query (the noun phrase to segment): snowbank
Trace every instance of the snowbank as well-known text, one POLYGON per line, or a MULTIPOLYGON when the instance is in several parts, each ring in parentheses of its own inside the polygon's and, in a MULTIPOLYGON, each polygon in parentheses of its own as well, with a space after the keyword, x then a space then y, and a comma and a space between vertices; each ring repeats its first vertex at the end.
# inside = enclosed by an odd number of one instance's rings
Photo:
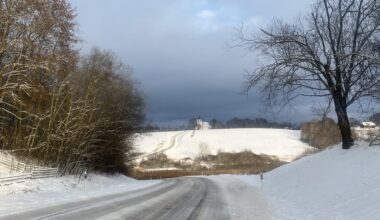
POLYGON ((209 153, 216 155, 218 151, 229 152, 238 152, 246 150, 250 150, 256 154, 264 154, 278 157, 284 161, 291 161, 311 147, 309 145, 300 141, 300 131, 281 129, 269 129, 249 128, 247 129, 226 129, 204 130, 198 130, 194 133, 191 131, 169 132, 155 132, 145 135, 141 135, 137 140, 135 145, 138 150, 144 153, 148 153, 168 149, 164 152, 172 159, 182 159, 187 157, 194 158, 200 154, 200 145, 207 146, 209 153))
POLYGON ((244 181, 239 180, 239 176, 229 175, 221 175, 219 176, 210 176, 205 178, 211 179, 214 182, 221 192, 220 195, 225 201, 228 211, 232 219, 247 220, 275 220, 274 208, 263 193, 258 187, 251 187, 250 184, 252 184, 251 179, 244 181))
MULTIPOLYGON (((276 213, 276 219, 286 220, 287 219, 297 219, 310 220, 314 219, 355 220, 359 219, 363 220, 367 220, 379 219, 380 213, 380 146, 374 147, 367 147, 368 143, 362 143, 349 150, 342 150, 340 146, 329 149, 315 155, 305 157, 297 161, 283 166, 264 175, 264 179, 262 187, 262 193, 267 197, 273 206, 276 213)), ((261 187, 260 181, 258 176, 234 176, 258 188, 261 187)))
POLYGON ((91 198, 104 195, 129 191, 151 186, 160 182, 161 181, 139 181, 123 176, 109 176, 90 174, 87 181, 79 181, 75 176, 68 176, 56 178, 52 178, 29 180, 23 183, 17 183, 10 185, 0 187, 0 216, 3 215, 19 211, 23 211, 37 207, 47 206, 77 200, 91 198))
POLYGON ((0 177, 4 176, 8 176, 12 174, 12 172, 8 169, 2 166, 1 165, 0 163, 0 177))

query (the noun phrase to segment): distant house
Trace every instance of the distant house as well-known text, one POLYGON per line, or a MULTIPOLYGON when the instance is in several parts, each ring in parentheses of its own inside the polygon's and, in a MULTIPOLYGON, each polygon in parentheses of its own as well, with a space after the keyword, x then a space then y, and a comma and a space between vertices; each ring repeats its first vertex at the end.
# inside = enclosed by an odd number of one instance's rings
POLYGON ((211 129, 211 127, 209 123, 207 122, 203 122, 201 118, 199 117, 197 120, 196 130, 206 130, 211 129))
POLYGON ((209 123, 207 122, 202 122, 201 128, 199 129, 204 130, 211 129, 211 127, 209 123))
POLYGON ((376 126, 377 125, 373 122, 361 122, 360 125, 360 127, 365 128, 375 128, 376 126))
POLYGON ((184 158, 179 161, 181 165, 188 166, 189 166, 193 165, 194 161, 194 160, 188 157, 184 158))

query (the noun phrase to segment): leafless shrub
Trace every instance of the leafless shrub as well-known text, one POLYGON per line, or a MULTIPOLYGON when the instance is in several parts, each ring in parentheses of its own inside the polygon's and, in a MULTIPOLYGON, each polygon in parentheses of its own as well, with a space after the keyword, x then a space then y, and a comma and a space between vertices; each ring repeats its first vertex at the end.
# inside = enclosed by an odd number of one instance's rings
POLYGON ((370 142, 369 146, 379 146, 380 144, 380 133, 378 132, 377 134, 373 136, 372 140, 370 142))
POLYGON ((323 120, 317 121, 317 120, 309 122, 303 124, 301 128, 301 140, 309 144, 314 147, 321 149, 325 148, 332 145, 338 144, 341 142, 341 138, 340 131, 338 126, 334 120, 330 118, 326 118, 323 120))
POLYGON ((157 154, 150 156, 147 158, 141 161, 139 165, 144 168, 161 168, 176 167, 177 163, 172 160, 168 158, 166 154, 162 153, 158 154, 157 154))
POLYGON ((201 158, 205 158, 212 153, 210 151, 209 148, 209 147, 207 143, 200 143, 199 146, 199 155, 197 155, 201 158))

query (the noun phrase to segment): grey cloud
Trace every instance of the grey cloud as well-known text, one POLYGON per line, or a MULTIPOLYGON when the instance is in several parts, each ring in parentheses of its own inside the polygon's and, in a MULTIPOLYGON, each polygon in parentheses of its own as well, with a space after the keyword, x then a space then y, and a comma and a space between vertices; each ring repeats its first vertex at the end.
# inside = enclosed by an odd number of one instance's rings
MULTIPOLYGON (((233 29, 242 22, 256 21, 255 25, 264 25, 274 17, 280 17, 289 20, 301 12, 306 10, 312 0, 249 0, 233 1, 227 0, 215 1, 171 0, 155 1, 151 0, 137 1, 113 0, 115 1, 71 0, 72 4, 77 8, 79 28, 79 34, 83 41, 82 46, 85 51, 95 45, 105 49, 111 49, 122 58, 124 62, 131 65, 135 69, 134 77, 141 82, 141 86, 147 97, 150 111, 148 117, 161 124, 178 124, 186 122, 189 117, 200 115, 209 119, 214 117, 223 120, 236 116, 241 117, 273 117, 270 113, 266 112, 260 101, 261 95, 253 90, 248 97, 239 94, 242 88, 244 69, 252 69, 256 66, 257 57, 240 48, 227 48, 225 44, 233 39, 233 29), (200 20, 199 13, 203 10, 215 11, 215 16, 203 16, 205 20, 200 20)), ((298 122, 311 117, 307 110, 295 113, 290 110, 279 115, 277 119, 298 122)), ((295 102, 294 106, 304 107, 308 101, 303 100, 295 102)))

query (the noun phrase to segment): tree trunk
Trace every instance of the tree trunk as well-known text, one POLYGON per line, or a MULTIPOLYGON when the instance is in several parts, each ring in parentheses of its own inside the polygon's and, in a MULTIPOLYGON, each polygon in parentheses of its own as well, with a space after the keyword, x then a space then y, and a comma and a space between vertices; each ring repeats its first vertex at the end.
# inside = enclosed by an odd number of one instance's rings
POLYGON ((347 149, 351 148, 354 144, 354 139, 353 141, 352 134, 350 124, 347 114, 347 107, 344 102, 344 101, 334 97, 335 110, 337 115, 338 121, 338 125, 340 129, 342 140, 342 147, 343 149, 347 149))

